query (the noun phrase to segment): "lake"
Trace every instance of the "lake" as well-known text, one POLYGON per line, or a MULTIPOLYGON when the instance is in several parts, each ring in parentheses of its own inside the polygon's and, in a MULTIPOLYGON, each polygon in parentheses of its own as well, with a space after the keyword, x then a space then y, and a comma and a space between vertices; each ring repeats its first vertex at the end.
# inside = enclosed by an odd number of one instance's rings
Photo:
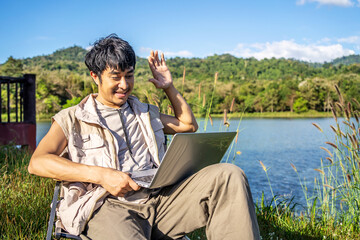
MULTIPOLYGON (((231 131, 235 131, 239 126, 240 131, 237 142, 232 149, 227 152, 222 161, 232 162, 243 169, 247 175, 252 192, 254 201, 261 199, 262 191, 267 198, 271 198, 271 193, 266 175, 259 161, 262 161, 268 169, 269 178, 275 195, 289 197, 295 196, 295 201, 301 205, 305 205, 304 195, 297 175, 289 163, 295 164, 302 180, 306 182, 309 189, 311 188, 314 177, 318 177, 320 174, 313 169, 320 167, 320 161, 328 156, 326 152, 320 149, 321 146, 329 148, 324 141, 332 141, 334 137, 329 125, 334 125, 334 121, 332 118, 300 119, 276 119, 246 118, 241 121, 240 126, 239 125, 239 119, 229 119, 230 127, 224 126, 222 119, 214 119, 212 126, 209 120, 206 127, 206 132, 231 131), (311 124, 316 123, 320 125, 324 131, 323 134, 311 124), (239 150, 241 154, 236 154, 239 150)), ((50 128, 50 122, 37 122, 37 144, 50 128)), ((205 123, 204 119, 198 119, 199 127, 199 132, 204 132, 205 123)))

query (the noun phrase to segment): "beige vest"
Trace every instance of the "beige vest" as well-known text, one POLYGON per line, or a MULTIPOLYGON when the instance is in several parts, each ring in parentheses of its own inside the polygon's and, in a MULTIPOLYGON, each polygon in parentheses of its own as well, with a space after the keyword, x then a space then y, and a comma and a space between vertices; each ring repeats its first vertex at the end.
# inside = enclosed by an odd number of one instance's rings
MULTIPOLYGON (((119 164, 117 151, 118 145, 117 140, 107 128, 101 124, 95 108, 94 95, 89 95, 77 105, 63 110, 56 114, 53 118, 61 127, 67 139, 68 143, 67 148, 63 151, 71 161, 88 165, 107 167, 119 170, 119 164)), ((83 231, 93 212, 101 206, 104 200, 109 194, 102 186, 90 183, 72 182, 73 183, 65 182, 63 185, 64 198, 60 201, 57 211, 58 216, 61 220, 62 224, 69 233, 78 235, 83 231)), ((128 101, 132 108, 136 117, 155 165, 159 165, 165 151, 165 139, 163 131, 163 126, 160 117, 159 109, 155 106, 147 104, 141 103, 136 97, 130 96, 128 101)), ((124 198, 124 201, 131 201, 140 202, 147 197, 146 191, 140 191, 134 194, 124 198)))

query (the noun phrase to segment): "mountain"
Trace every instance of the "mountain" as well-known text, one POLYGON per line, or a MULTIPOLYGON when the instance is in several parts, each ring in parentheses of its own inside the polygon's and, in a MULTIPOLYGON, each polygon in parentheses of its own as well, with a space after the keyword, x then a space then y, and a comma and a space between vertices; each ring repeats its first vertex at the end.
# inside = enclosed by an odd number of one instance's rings
POLYGON ((344 65, 359 64, 360 62, 360 55, 348 55, 350 56, 346 56, 339 58, 334 59, 331 63, 332 65, 337 66, 341 64, 344 65))
POLYGON ((44 60, 54 61, 55 60, 71 61, 78 62, 82 62, 87 51, 81 47, 79 46, 74 46, 72 47, 64 48, 57 50, 53 53, 48 55, 38 56, 24 59, 24 63, 27 64, 33 61, 44 60))
MULTIPOLYGON (((258 60, 254 58, 238 58, 229 54, 215 55, 202 58, 183 58, 177 57, 168 59, 167 62, 174 78, 182 78, 184 67, 186 70, 186 78, 193 79, 197 82, 207 79, 212 79, 215 73, 218 72, 219 76, 218 80, 226 82, 233 81, 238 82, 252 80, 274 80, 297 79, 303 79, 316 76, 321 77, 328 77, 336 74, 352 72, 357 74, 359 66, 353 66, 353 64, 360 63, 360 55, 352 55, 336 59, 328 63, 311 63, 293 59, 275 58, 258 60)), ((84 63, 84 57, 88 51, 78 45, 66 48, 60 49, 51 54, 23 59, 19 59, 24 67, 18 72, 30 72, 38 73, 45 70, 50 71, 68 71, 72 74, 89 75, 88 70, 84 63)), ((146 58, 137 57, 136 74, 138 80, 141 75, 146 79, 150 75, 146 58)), ((0 71, 5 68, 0 66, 0 71)))
MULTIPOLYGON (((278 111, 304 111, 309 110, 328 111, 329 102, 336 101, 337 96, 333 86, 338 85, 345 99, 355 99, 360 102, 360 55, 354 55, 336 59, 329 63, 311 63, 293 59, 275 58, 258 60, 254 58, 238 58, 229 54, 215 55, 204 58, 168 58, 167 62, 176 86, 183 94, 196 113, 204 115, 209 104, 209 98, 213 104, 212 113, 222 113, 235 101, 237 110, 245 109, 249 112, 278 111), (218 73, 216 88, 214 82, 214 73, 218 73), (182 77, 185 71, 185 78, 182 77)), ((88 70, 84 63, 84 58, 87 51, 80 46, 73 46, 68 48, 60 49, 51 54, 23 59, 16 59, 9 57, 8 61, 0 66, 0 75, 9 76, 20 76, 25 73, 31 73, 36 74, 37 88, 36 94, 38 114, 43 113, 49 114, 57 112, 62 108, 75 104, 82 98, 91 93, 96 91, 96 86, 89 74, 88 70)), ((148 102, 159 106, 162 112, 167 112, 170 103, 163 92, 155 88, 148 80, 152 77, 146 58, 137 57, 135 76, 136 82, 133 93, 143 102, 148 102)))
POLYGON ((84 58, 87 52, 86 50, 81 47, 77 46, 72 47, 60 49, 51 54, 47 55, 33 57, 31 58, 27 58, 23 60, 23 64, 25 69, 33 69, 35 68, 40 69, 44 69, 52 71, 57 70, 65 69, 81 74, 87 74, 87 69, 84 63, 84 58))

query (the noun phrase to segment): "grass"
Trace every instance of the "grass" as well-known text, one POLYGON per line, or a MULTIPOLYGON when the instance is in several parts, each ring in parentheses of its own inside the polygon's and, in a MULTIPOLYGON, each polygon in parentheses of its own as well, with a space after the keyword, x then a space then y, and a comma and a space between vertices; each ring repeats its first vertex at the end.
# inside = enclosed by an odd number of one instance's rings
POLYGON ((54 186, 54 181, 47 179, 28 175, 27 166, 30 158, 30 154, 26 150, 17 148, 13 146, 2 147, 0 149, 0 171, 1 175, 0 184, 0 239, 44 239, 46 234, 47 222, 50 204, 54 186))

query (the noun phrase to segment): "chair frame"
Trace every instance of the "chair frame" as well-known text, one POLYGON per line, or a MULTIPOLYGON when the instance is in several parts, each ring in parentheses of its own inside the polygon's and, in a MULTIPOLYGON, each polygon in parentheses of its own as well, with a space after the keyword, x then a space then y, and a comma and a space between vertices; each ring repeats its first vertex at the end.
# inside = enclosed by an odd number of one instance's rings
POLYGON ((55 221, 56 208, 59 202, 59 195, 61 188, 61 181, 56 181, 53 197, 51 205, 51 210, 48 225, 46 240, 51 240, 53 235, 55 239, 60 239, 61 237, 70 239, 74 239, 81 240, 80 236, 70 234, 64 231, 60 225, 60 221, 55 221), (55 224, 55 230, 53 233, 53 228, 55 224))

